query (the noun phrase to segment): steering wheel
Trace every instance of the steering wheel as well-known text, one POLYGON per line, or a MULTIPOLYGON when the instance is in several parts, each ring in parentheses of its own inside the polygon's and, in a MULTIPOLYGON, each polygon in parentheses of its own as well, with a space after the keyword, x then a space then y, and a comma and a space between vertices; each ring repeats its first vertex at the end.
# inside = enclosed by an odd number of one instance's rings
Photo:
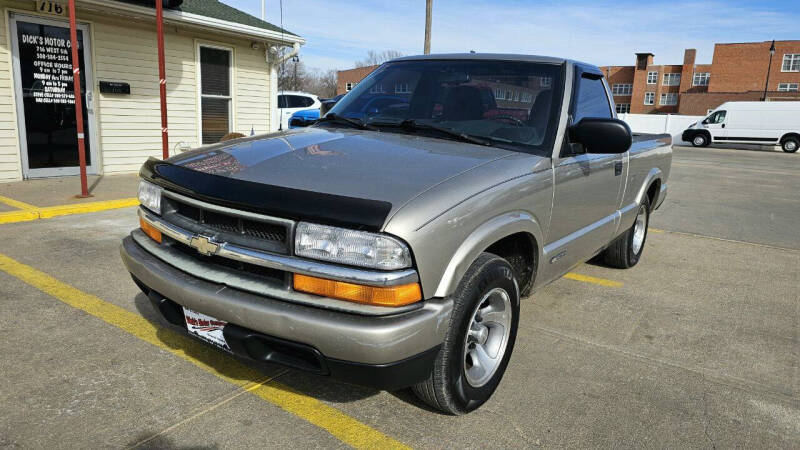
POLYGON ((514 125, 518 127, 522 127, 525 126, 525 122, 517 118, 510 115, 500 115, 492 117, 491 116, 490 120, 505 120, 510 122, 514 125))

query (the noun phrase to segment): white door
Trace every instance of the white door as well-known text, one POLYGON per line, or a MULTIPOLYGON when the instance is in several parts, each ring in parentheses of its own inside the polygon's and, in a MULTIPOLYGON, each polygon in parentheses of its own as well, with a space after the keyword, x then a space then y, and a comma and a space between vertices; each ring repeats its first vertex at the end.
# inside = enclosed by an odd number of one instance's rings
MULTIPOLYGON (((73 79, 72 75, 70 34, 68 22, 12 13, 10 24, 16 102, 23 171, 24 178, 69 175, 79 174, 79 162, 73 79)), ((95 133, 92 94, 93 83, 91 69, 89 34, 87 25, 78 25, 77 30, 81 75, 81 96, 84 107, 83 111, 87 173, 97 173, 97 145, 93 138, 95 133)))
POLYGON ((716 142, 725 141, 726 131, 726 121, 727 111, 723 110, 718 110, 704 120, 703 124, 712 136, 712 142, 716 142))

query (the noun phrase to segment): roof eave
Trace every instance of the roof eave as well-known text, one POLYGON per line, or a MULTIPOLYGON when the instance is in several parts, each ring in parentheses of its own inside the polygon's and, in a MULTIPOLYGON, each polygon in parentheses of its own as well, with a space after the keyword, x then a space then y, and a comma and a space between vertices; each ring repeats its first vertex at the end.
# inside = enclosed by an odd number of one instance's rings
MULTIPOLYGON (((274 41, 287 44, 304 44, 306 39, 292 34, 279 32, 195 14, 165 9, 163 15, 165 22, 205 29, 211 29, 228 35, 274 41)), ((100 11, 108 12, 110 7, 117 11, 125 12, 140 16, 155 17, 155 10, 147 7, 106 0, 79 0, 82 7, 95 7, 100 11)))

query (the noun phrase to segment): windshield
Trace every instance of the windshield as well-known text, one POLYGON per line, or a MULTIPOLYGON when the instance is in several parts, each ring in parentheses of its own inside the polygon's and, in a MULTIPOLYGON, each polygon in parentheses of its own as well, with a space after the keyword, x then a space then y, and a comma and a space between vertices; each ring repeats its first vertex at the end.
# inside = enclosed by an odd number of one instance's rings
MULTIPOLYGON (((330 110, 333 115, 357 120, 380 129, 403 132, 430 133, 438 128, 485 140, 493 144, 508 144, 535 148, 545 146, 557 125, 555 117, 561 88, 561 66, 550 64, 502 61, 472 60, 425 60, 421 61, 401 61, 384 64, 360 83, 330 110)), ((433 136, 447 138, 446 134, 440 133, 433 136)))

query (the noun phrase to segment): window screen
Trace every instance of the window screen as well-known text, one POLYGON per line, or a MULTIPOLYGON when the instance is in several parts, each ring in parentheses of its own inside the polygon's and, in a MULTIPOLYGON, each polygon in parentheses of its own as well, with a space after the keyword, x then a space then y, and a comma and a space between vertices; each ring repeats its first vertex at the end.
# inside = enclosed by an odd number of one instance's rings
POLYGON ((225 135, 230 132, 230 117, 231 91, 230 80, 231 54, 230 50, 200 47, 200 57, 202 128, 202 144, 216 143, 225 135))
POLYGON ((582 76, 579 81, 576 105, 573 120, 576 123, 585 117, 611 118, 612 116, 607 94, 606 90, 601 78, 590 78, 586 76, 582 76))

